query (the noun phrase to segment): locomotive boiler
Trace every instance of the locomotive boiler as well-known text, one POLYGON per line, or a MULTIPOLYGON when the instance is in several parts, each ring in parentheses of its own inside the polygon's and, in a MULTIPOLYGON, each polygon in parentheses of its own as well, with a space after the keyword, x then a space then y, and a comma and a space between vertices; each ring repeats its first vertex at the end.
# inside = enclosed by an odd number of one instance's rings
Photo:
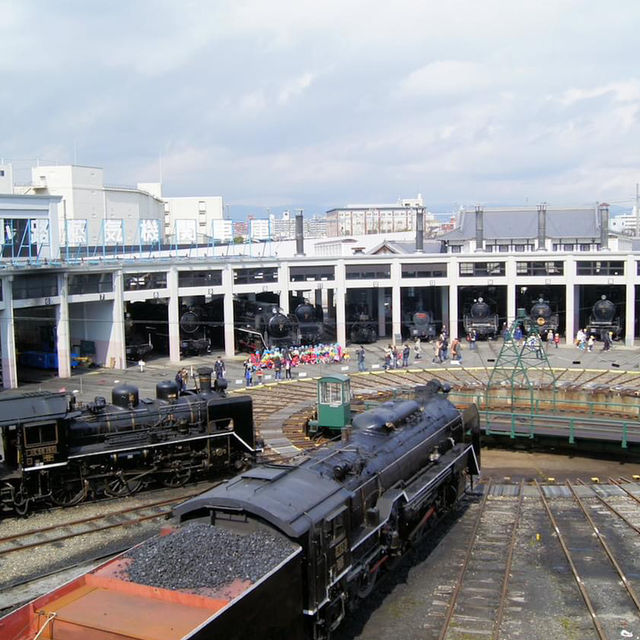
POLYGON ((550 330, 555 333, 558 329, 559 325, 559 318, 558 314, 553 312, 549 303, 541 297, 531 306, 530 315, 531 320, 536 326, 539 333, 544 334, 550 330))
POLYGON ((225 397, 226 380, 211 386, 211 367, 198 368, 199 388, 180 393, 176 381, 164 381, 156 384, 156 399, 141 398, 137 386, 121 384, 113 388, 110 405, 103 396, 82 407, 63 393, 35 392, 0 395, 0 431, 3 459, 0 465, 0 506, 23 515, 33 505, 40 503, 68 506, 79 503, 89 496, 119 496, 132 494, 154 480, 170 488, 184 484, 196 473, 241 468, 254 458, 254 435, 251 397, 245 396, 225 397))
POLYGON ((298 334, 300 344, 314 344, 320 341, 322 333, 322 322, 316 307, 305 301, 305 302, 296 306, 294 313, 295 318, 297 322, 298 334))
POLYGON ((192 306, 187 309, 181 316, 179 321, 180 333, 180 351, 182 356, 197 355, 202 355, 211 351, 211 340, 207 333, 207 315, 205 310, 200 307, 192 306))
POLYGON ((250 337, 255 338, 254 343, 268 347, 282 347, 295 345, 298 340, 296 324, 278 305, 269 303, 236 299, 234 309, 236 320, 236 329, 240 338, 246 339, 250 337))
POLYGON ((469 307, 469 312, 464 314, 463 319, 464 331, 468 334, 474 329, 478 337, 484 337, 493 338, 498 334, 499 320, 498 315, 492 312, 491 308, 481 296, 469 307))
POLYGON ((587 334, 593 334, 601 338, 604 332, 612 332, 614 340, 620 338, 622 334, 622 324, 620 316, 617 316, 617 311, 615 303, 607 299, 606 295, 602 295, 600 299, 593 306, 586 327, 587 334))
POLYGON ((418 338, 426 340, 430 340, 436 337, 436 326, 433 313, 430 311, 416 311, 411 315, 409 320, 406 325, 407 327, 408 337, 414 339, 418 338))
POLYGON ((0 629, 9 640, 26 640, 48 616, 53 637, 57 628, 72 634, 86 627, 105 629, 121 638, 141 637, 150 625, 166 629, 181 625, 178 637, 241 639, 250 637, 327 640, 357 603, 368 596, 379 576, 453 507, 466 488, 468 479, 479 473, 479 427, 476 407, 460 412, 446 398, 447 387, 434 380, 416 391, 415 400, 392 401, 356 416, 343 441, 315 451, 295 466, 263 465, 250 470, 175 508, 174 529, 35 601, 0 621, 0 629), (238 560, 238 549, 250 550, 238 560), (98 593, 87 587, 100 585, 98 593))

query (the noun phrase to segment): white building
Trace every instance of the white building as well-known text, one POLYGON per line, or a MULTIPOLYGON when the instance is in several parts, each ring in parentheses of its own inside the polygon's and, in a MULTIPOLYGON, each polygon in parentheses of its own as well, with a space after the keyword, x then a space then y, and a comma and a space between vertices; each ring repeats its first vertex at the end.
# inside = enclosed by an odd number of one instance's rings
POLYGON ((164 215, 164 204, 160 198, 141 188, 105 186, 103 168, 69 165, 55 166, 38 166, 32 168, 32 184, 21 189, 22 193, 28 194, 61 196, 62 200, 58 208, 60 237, 60 244, 76 247, 81 246, 134 246, 140 244, 152 244, 161 240, 164 215))
POLYGON ((394 204, 352 204, 327 211, 327 235, 333 237, 411 231, 415 229, 416 214, 418 210, 424 211, 424 221, 425 229, 437 224, 432 214, 426 211, 422 195, 418 194, 417 198, 403 199, 394 204))
POLYGON ((249 221, 250 227, 249 231, 251 239, 260 241, 265 240, 270 240, 271 238, 270 219, 253 219, 249 221))
POLYGON ((634 205, 631 213, 615 216, 610 219, 610 229, 616 232, 634 236, 640 236, 640 213, 634 205))
POLYGON ((222 196, 196 196, 192 197, 176 197, 164 198, 165 206, 165 237, 174 239, 180 244, 208 239, 213 237, 220 240, 227 237, 228 231, 224 225, 220 226, 219 222, 224 219, 224 205, 222 196))

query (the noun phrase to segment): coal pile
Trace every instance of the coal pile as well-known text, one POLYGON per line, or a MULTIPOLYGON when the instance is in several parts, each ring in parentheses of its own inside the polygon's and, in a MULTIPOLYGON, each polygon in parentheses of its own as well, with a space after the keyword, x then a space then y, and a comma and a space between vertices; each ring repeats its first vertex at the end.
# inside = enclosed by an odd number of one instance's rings
POLYGON ((243 535, 204 523, 192 523, 169 535, 154 538, 127 553, 125 557, 132 560, 127 572, 130 580, 140 584, 174 590, 178 589, 219 588, 235 580, 256 581, 274 568, 294 551, 296 546, 285 538, 265 531, 253 532, 247 535, 243 535))

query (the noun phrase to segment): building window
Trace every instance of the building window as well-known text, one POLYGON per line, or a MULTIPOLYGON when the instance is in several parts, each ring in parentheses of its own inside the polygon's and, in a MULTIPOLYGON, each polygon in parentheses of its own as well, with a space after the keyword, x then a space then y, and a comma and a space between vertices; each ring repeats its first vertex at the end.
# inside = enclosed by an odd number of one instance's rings
POLYGON ((150 272, 146 273, 142 273, 124 274, 124 291, 157 289, 163 289, 167 287, 167 276, 166 272, 150 272))
POLYGON ((368 265, 346 265, 346 279, 349 280, 382 279, 390 279, 390 265, 386 264, 372 264, 368 265))
POLYGON ((179 287, 194 287, 201 286, 206 287, 221 286, 222 282, 222 272, 218 270, 216 271, 178 271, 178 283, 179 287))
POLYGON ((574 250, 574 244, 563 244, 562 247, 564 251, 568 251, 570 252, 574 250))
POLYGON ((424 278, 447 277, 447 265, 444 263, 438 263, 426 264, 423 263, 419 264, 402 264, 402 278, 424 278))
POLYGON ((459 272, 460 276, 482 277, 491 276, 505 276, 505 262, 479 262, 475 263, 471 262, 464 262, 459 264, 459 272))
POLYGON ((514 244, 514 251, 517 252, 525 252, 525 245, 520 244, 516 244, 515 246, 514 244))
POLYGON ((498 251, 501 252, 508 252, 509 250, 509 245, 503 244, 499 245, 498 246, 498 251))
POLYGON ((586 252, 590 251, 591 245, 589 244, 580 244, 579 246, 579 250, 582 252, 586 252))
POLYGON ((450 245, 451 254, 452 253, 462 253, 462 246, 460 245, 450 245))
POLYGON ((254 284, 275 283, 278 279, 278 268, 247 268, 245 269, 238 269, 234 270, 234 284, 254 284))
POLYGON ((576 268, 577 275, 613 276, 624 275, 624 261, 577 261, 576 268))
POLYGON ((485 247, 485 251, 488 252, 493 252, 494 248, 494 245, 488 245, 485 247))
POLYGON ((4 169, 0 169, 0 177, 4 177, 5 175, 5 171, 4 169))
POLYGON ((516 271, 517 275, 530 276, 558 276, 563 275, 564 269, 564 265, 562 261, 533 261, 529 262, 516 262, 516 271))
POLYGON ((289 271, 289 279, 293 282, 318 281, 331 281, 335 280, 335 270, 333 266, 318 266, 316 267, 311 266, 307 267, 291 267, 289 271))

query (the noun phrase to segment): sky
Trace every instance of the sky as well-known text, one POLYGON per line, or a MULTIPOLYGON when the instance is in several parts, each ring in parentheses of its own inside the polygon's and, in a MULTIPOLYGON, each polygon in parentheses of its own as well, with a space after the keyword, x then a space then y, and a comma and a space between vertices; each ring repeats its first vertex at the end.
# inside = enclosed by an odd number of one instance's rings
POLYGON ((631 208, 640 176, 638 153, 640 149, 640 2, 625 0, 610 3, 564 0, 499 0, 289 1, 41 0, 0 0, 0 157, 20 170, 35 164, 75 164, 103 167, 107 184, 125 185, 162 180, 164 196, 221 195, 229 206, 257 209, 300 206, 315 214, 350 203, 388 203, 421 194, 432 212, 476 205, 583 205, 600 201, 631 208))

